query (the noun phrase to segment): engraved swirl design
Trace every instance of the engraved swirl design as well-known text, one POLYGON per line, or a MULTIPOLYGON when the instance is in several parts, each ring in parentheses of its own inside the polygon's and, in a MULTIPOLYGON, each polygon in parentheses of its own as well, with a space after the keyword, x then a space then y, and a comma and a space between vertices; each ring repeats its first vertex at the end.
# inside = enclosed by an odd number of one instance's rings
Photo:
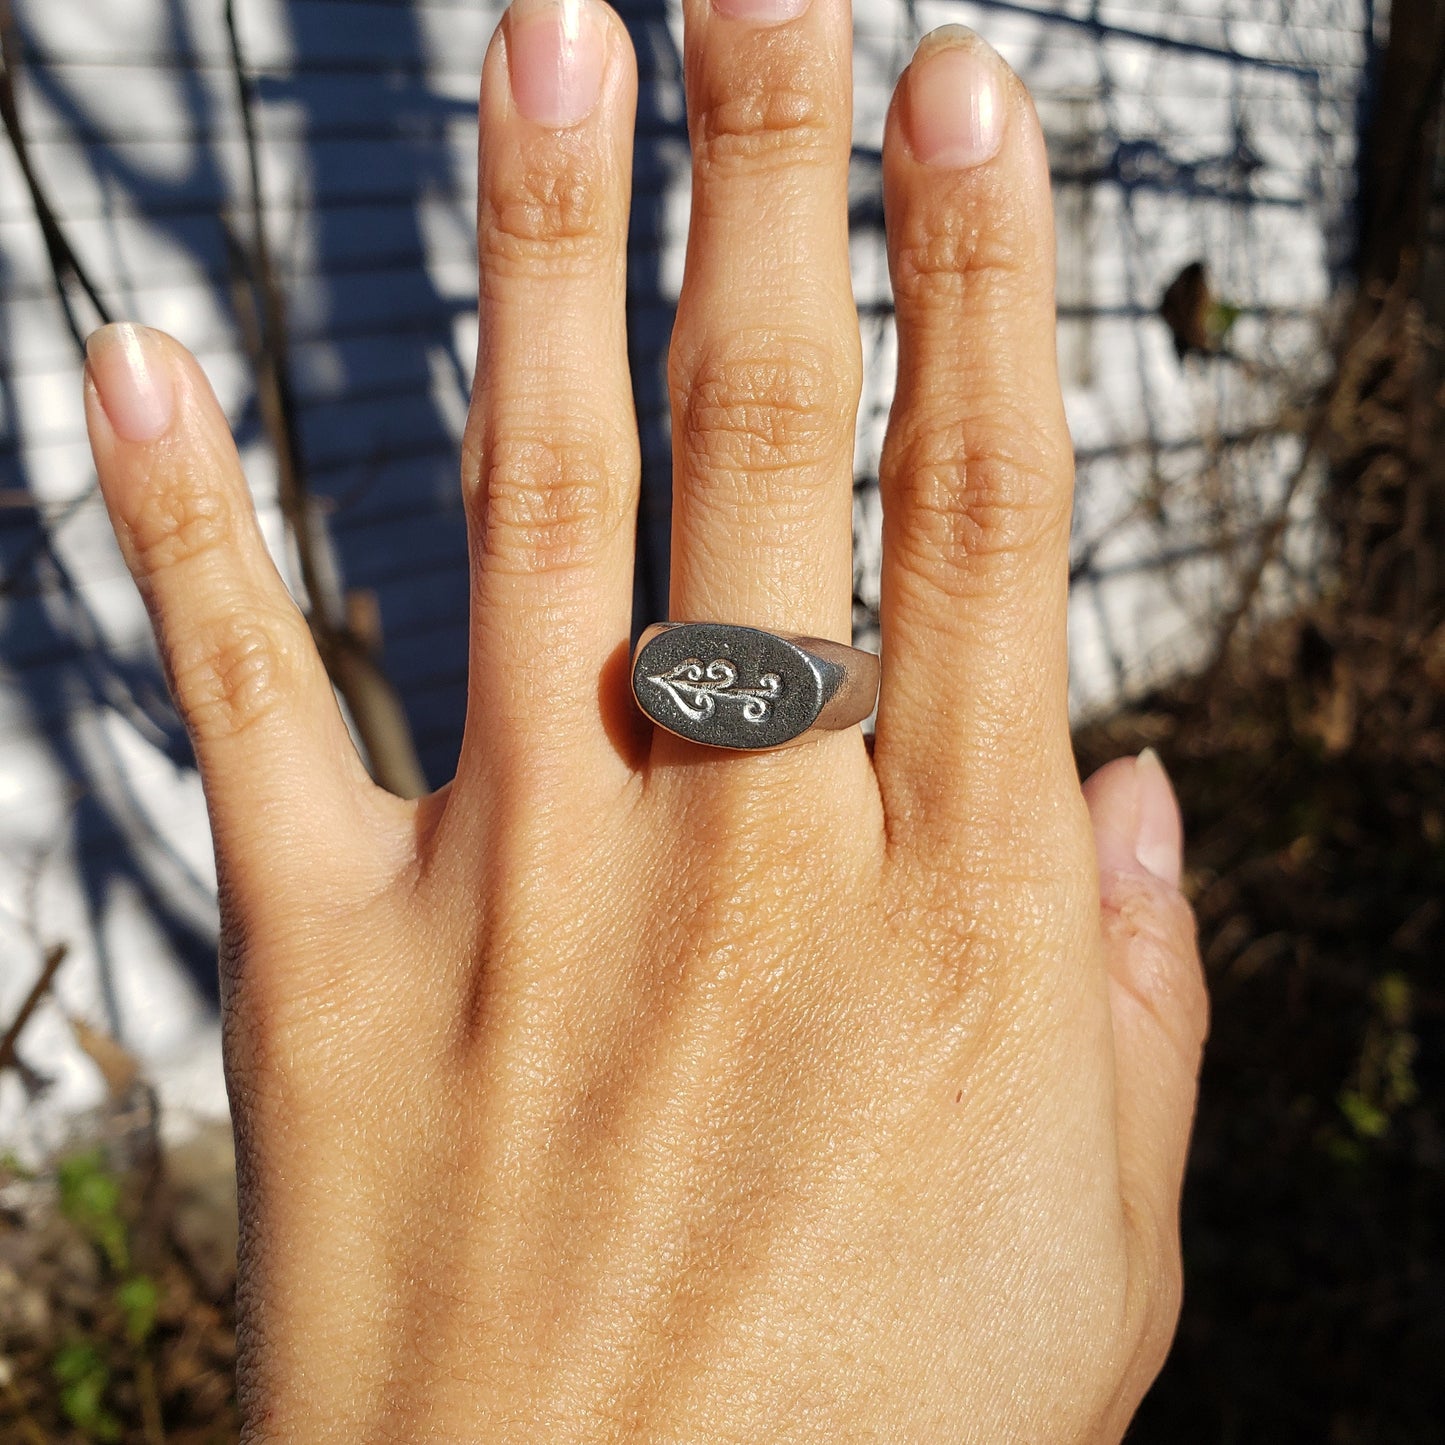
POLYGON ((667 672, 647 675, 647 680, 666 692, 680 711, 692 721, 702 721, 714 715, 720 702, 738 703, 742 719, 751 723, 761 723, 768 715, 772 702, 782 694, 781 678, 775 673, 761 674, 755 687, 739 686, 737 666, 726 658, 718 658, 706 663, 693 656, 678 663, 667 672))

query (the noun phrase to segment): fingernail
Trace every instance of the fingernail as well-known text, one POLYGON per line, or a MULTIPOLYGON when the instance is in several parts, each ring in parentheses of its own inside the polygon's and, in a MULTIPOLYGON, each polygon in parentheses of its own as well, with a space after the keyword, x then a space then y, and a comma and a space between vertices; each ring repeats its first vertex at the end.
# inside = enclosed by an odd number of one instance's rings
POLYGON ((512 94, 518 110, 526 119, 551 128, 563 129, 580 123, 593 111, 600 97, 605 60, 605 23, 595 0, 514 0, 509 12, 507 48, 512 94))
POLYGON ((111 427, 119 438, 131 442, 154 441, 169 428, 174 410, 174 385, 157 335, 149 330, 126 322, 107 326, 90 335, 86 343, 87 369, 111 427))
POLYGON ((799 18, 808 8, 810 0, 713 0, 713 9, 720 15, 728 18, 746 21, 765 26, 776 25, 799 18))
POLYGON ((1182 873, 1183 830, 1180 809, 1171 783, 1159 757, 1153 748, 1146 748, 1136 759, 1136 784, 1138 791, 1138 808, 1135 843, 1135 855, 1140 865, 1157 878, 1172 886, 1178 887, 1182 873))
POLYGON ((991 159, 999 149, 1003 136, 1004 114, 1001 62, 991 48, 968 28, 949 24, 925 36, 909 69, 907 85, 907 128, 913 154, 924 163, 961 169, 977 166, 991 159))

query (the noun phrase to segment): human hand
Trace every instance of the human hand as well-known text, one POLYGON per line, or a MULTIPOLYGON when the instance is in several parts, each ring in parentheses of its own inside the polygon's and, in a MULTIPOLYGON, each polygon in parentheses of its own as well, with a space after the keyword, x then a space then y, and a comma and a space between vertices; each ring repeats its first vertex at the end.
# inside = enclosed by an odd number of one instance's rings
MULTIPOLYGON (((520 0, 491 47, 483 75, 480 227, 482 348, 463 456, 473 568, 470 701, 457 779, 420 804, 386 797, 365 778, 306 628, 265 553, 226 424, 195 362, 158 333, 110 328, 92 342, 86 403, 102 486, 126 557, 144 594, 207 790, 221 877, 225 1041, 242 1188, 240 1381, 250 1441, 1054 1442, 1116 1440, 1160 1363, 1178 1310, 1177 1202, 1206 1012, 1189 913, 1179 891, 1179 816, 1157 760, 1121 760, 1080 790, 1069 742, 1064 631, 1072 454, 1055 377, 1049 180, 1037 120, 1020 85, 982 43, 956 31, 930 38, 903 79, 888 122, 883 169, 899 335, 899 383, 884 462, 883 682, 873 754, 856 728, 774 754, 728 755, 643 729, 625 689, 638 457, 624 333, 625 227, 636 72, 622 25, 590 0, 520 0)), ((846 247, 851 22, 843 0, 686 0, 687 83, 696 172, 687 270, 670 361, 676 477, 671 614, 843 639, 849 626, 851 468, 860 361, 846 247)))

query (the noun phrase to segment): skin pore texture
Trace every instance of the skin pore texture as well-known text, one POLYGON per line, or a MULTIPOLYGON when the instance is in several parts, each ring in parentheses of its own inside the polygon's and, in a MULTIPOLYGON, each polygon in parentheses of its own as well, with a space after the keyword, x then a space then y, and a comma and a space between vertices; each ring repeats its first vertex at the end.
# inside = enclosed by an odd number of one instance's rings
MULTIPOLYGON (((1055 371, 1052 220, 1044 145, 1026 92, 983 41, 953 26, 924 40, 887 118, 883 177, 899 342, 898 385, 883 462, 883 678, 873 749, 856 728, 773 754, 724 754, 645 727, 625 687, 639 465, 623 310, 636 65, 621 21, 596 0, 517 0, 493 39, 482 73, 479 192, 481 348, 462 458, 472 573, 470 700, 456 779, 416 804, 382 794, 365 775, 310 637, 263 544, 224 417, 195 361, 159 332, 121 325, 93 337, 84 386, 94 457, 122 550, 143 594, 206 787, 221 878, 224 1037, 241 1175, 240 1384, 248 1442, 713 1442, 1097 1442, 1118 1440, 1167 1351, 1180 1299, 1177 1209, 1207 1007, 1180 871, 1180 816, 1158 758, 1121 759, 1080 787, 1068 738, 1065 624, 1072 460, 1055 371)), ((841 0, 684 0, 686 86, 695 175, 686 267, 670 358, 675 487, 670 614, 847 640, 851 597, 851 480, 861 352, 846 249, 852 18, 841 0)))

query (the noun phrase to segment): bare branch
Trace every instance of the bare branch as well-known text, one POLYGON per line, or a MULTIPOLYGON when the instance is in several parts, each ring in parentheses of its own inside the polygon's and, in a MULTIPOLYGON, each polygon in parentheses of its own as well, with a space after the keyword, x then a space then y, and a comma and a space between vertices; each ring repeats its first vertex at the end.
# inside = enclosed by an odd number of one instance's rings
POLYGON ((254 87, 243 53, 234 0, 226 0, 224 17, 247 157, 249 191, 249 241, 243 245, 230 223, 224 228, 232 269, 234 306, 255 372, 260 413, 278 463, 278 504, 296 551, 310 627, 326 669, 347 707, 377 783, 399 796, 416 797, 428 790, 401 702, 375 655, 374 638, 361 635, 349 622, 353 610, 335 597, 318 554, 317 518, 309 493, 299 439, 286 300, 276 272, 268 230, 254 87))
POLYGON ((14 79, 19 70, 21 48, 11 0, 0 0, 0 115, 23 176, 36 220, 41 229, 56 290, 69 331, 83 352, 85 337, 94 326, 109 323, 113 318, 98 289, 71 246, 33 166, 20 115, 14 79), (84 326, 77 314, 72 288, 78 288, 94 309, 96 320, 92 326, 84 326))
POLYGON ((0 1072, 17 1063, 16 1048, 20 1037, 34 1013, 48 993, 58 972, 69 951, 64 943, 52 946, 46 954, 41 973, 0 1041, 0 1072))

